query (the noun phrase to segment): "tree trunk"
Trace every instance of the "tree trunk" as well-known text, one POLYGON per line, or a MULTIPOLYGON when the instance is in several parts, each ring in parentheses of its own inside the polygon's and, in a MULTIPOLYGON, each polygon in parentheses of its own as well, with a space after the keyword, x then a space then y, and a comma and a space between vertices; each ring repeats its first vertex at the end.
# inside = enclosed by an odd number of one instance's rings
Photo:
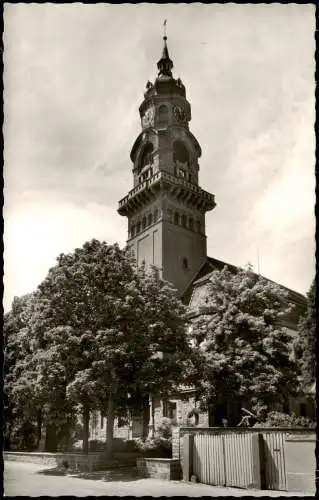
POLYGON ((41 441, 42 433, 42 412, 40 408, 37 412, 37 447, 38 449, 41 441))
POLYGON ((45 451, 50 452, 56 452, 57 450, 57 433, 55 425, 47 425, 46 430, 45 447, 45 451))
POLYGON ((83 405, 83 452, 88 455, 89 449, 89 420, 90 416, 88 407, 85 405, 83 405))
POLYGON ((114 395, 110 394, 108 399, 107 418, 106 432, 107 448, 106 454, 108 459, 111 459, 113 454, 113 445, 114 423, 115 418, 114 405, 114 401, 113 396, 114 395))

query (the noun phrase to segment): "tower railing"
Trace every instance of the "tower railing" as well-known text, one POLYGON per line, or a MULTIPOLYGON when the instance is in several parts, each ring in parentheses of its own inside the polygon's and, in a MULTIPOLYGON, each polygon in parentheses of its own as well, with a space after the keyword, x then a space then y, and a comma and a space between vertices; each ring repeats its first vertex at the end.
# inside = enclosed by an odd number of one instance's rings
POLYGON ((198 186, 189 182, 183 178, 174 175, 164 171, 158 171, 150 177, 140 183, 131 190, 129 192, 124 198, 119 201, 119 208, 123 207, 126 203, 140 192, 149 187, 155 184, 160 181, 165 181, 175 185, 182 186, 186 188, 190 191, 200 195, 210 201, 214 201, 214 195, 204 190, 198 186))

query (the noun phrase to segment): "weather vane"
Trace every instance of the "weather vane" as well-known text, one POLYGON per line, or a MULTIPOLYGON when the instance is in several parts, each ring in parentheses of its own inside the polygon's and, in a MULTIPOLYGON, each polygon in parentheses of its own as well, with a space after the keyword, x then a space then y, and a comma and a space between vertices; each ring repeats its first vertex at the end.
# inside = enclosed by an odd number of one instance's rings
POLYGON ((167 20, 165 19, 163 24, 164 32, 164 39, 168 38, 167 37, 166 27, 167 25, 167 20))

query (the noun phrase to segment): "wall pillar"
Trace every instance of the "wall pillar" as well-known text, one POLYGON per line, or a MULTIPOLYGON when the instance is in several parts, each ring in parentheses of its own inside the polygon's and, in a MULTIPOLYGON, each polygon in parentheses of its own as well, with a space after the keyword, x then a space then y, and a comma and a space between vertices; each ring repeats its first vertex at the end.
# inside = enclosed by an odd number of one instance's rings
POLYGON ((193 467, 193 434, 188 433, 183 436, 183 461, 182 465, 183 477, 183 481, 189 481, 193 471, 192 469, 193 467))
POLYGON ((172 458, 175 459, 180 459, 180 428, 176 426, 172 428, 172 458))

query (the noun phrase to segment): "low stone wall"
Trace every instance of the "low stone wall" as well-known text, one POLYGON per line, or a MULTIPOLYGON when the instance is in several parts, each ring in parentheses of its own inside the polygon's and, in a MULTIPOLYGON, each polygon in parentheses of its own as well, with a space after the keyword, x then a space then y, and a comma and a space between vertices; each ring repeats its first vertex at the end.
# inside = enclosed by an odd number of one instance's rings
POLYGON ((105 457, 104 453, 91 453, 87 454, 79 453, 50 453, 28 452, 3 452, 4 460, 34 463, 46 466, 59 467, 77 471, 91 471, 103 467, 105 464, 105 457))
POLYGON ((181 476, 181 472, 180 467, 179 460, 172 459, 166 458, 138 458, 136 461, 136 466, 139 474, 143 477, 154 478, 166 480, 179 480, 181 476))
POLYGON ((42 465, 53 466, 57 466, 57 453, 35 452, 11 452, 3 451, 3 457, 5 461, 15 461, 33 463, 42 465))
POLYGON ((135 467, 136 459, 141 457, 141 453, 139 452, 114 452, 113 454, 113 458, 118 461, 124 463, 122 464, 133 463, 135 467))
POLYGON ((63 468, 61 467, 66 467, 71 470, 78 471, 91 471, 96 470, 102 467, 106 463, 105 459, 105 455, 102 453, 76 454, 78 453, 65 453, 57 455, 57 466, 63 468))

